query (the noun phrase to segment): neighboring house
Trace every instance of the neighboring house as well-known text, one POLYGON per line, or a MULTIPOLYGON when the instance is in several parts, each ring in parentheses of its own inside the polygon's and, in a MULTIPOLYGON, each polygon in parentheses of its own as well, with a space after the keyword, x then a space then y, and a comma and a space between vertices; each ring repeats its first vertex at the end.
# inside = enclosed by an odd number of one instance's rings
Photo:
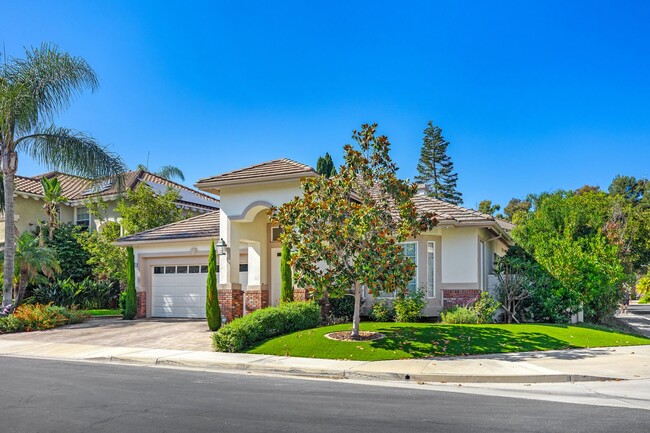
MULTIPOLYGON (((209 246, 212 239, 217 243, 222 239, 227 245, 227 253, 219 256, 218 286, 222 312, 229 320, 265 306, 278 304, 280 295, 280 229, 270 224, 267 212, 271 206, 279 206, 301 194, 301 179, 318 175, 311 167, 286 159, 280 159, 199 180, 195 187, 220 197, 221 210, 118 239, 118 245, 133 246, 136 257, 136 281, 139 317, 205 317, 205 287, 209 246)), ((437 316, 443 307, 466 303, 486 289, 496 256, 502 256, 512 243, 511 237, 494 217, 428 197, 421 190, 413 199, 418 209, 434 212, 439 222, 436 227, 404 243, 404 252, 417 263, 417 273, 409 288, 423 288, 426 292, 427 306, 423 313, 428 316, 437 316)), ((372 295, 365 295, 361 312, 368 313, 373 301, 372 295)), ((296 298, 305 298, 305 289, 295 289, 296 298)))
MULTIPOLYGON (((59 172, 52 172, 32 177, 15 176, 15 228, 21 233, 26 230, 33 230, 39 222, 48 220, 43 209, 43 188, 41 182, 42 177, 51 178, 56 177, 62 186, 62 194, 68 201, 60 205, 59 214, 60 221, 65 223, 72 222, 92 230, 101 230, 102 224, 108 221, 119 221, 119 215, 114 211, 121 194, 114 179, 94 183, 87 179, 59 172), (102 219, 90 215, 86 206, 87 200, 101 200, 107 203, 106 212, 102 219)), ((143 182, 157 192, 163 192, 169 187, 178 190, 180 197, 176 205, 192 215, 197 215, 219 209, 219 199, 184 186, 143 170, 127 172, 124 176, 124 189, 132 189, 143 182)), ((4 243, 4 230, 0 230, 0 242, 4 243)), ((5 223, 4 216, 0 220, 5 223)))

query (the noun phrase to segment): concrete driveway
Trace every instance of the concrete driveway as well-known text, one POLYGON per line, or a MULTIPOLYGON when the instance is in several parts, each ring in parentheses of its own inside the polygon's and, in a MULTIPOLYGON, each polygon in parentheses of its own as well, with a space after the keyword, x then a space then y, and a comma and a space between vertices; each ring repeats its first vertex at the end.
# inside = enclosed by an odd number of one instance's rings
POLYGON ((46 331, 28 332, 0 335, 0 341, 16 340, 49 343, 65 343, 84 344, 114 347, 134 347, 145 348, 202 351, 212 351, 211 344, 211 337, 212 333, 208 328, 205 320, 176 319, 148 319, 128 321, 120 319, 98 319, 79 324, 66 326, 46 331))

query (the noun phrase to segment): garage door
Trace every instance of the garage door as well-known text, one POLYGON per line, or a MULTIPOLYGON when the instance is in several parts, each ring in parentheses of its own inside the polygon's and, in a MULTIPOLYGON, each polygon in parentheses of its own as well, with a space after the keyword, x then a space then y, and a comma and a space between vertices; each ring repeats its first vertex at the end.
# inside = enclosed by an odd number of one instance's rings
POLYGON ((205 318, 207 265, 179 265, 154 266, 152 272, 152 317, 180 318, 205 318))

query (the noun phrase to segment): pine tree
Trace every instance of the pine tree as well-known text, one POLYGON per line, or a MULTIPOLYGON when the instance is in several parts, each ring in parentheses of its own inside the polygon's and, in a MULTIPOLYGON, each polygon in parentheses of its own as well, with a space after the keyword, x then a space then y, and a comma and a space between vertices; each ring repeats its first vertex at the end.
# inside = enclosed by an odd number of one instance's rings
POLYGON ((134 319, 137 313, 137 300, 135 284, 135 265, 133 247, 127 247, 127 287, 124 305, 123 318, 126 320, 130 320, 134 319))
POLYGON ((324 157, 319 157, 316 167, 316 172, 328 178, 336 174, 336 169, 333 162, 331 155, 327 152, 324 157))
POLYGON ((457 182, 458 174, 454 172, 453 163, 447 153, 447 148, 449 144, 442 135, 442 129, 434 125, 429 121, 428 126, 424 131, 424 135, 420 158, 417 167, 418 174, 415 178, 416 182, 423 183, 428 186, 429 196, 457 205, 462 203, 462 195, 457 189, 457 182))
POLYGON ((281 275, 281 302, 292 302, 294 298, 292 279, 292 272, 290 264, 290 249, 288 245, 284 244, 282 246, 280 265, 281 267, 280 273, 281 275))
POLYGON ((217 271, 216 256, 214 241, 212 241, 209 253, 208 262, 208 270, 206 286, 206 318, 210 331, 217 331, 221 326, 221 314, 219 302, 216 275, 217 271))

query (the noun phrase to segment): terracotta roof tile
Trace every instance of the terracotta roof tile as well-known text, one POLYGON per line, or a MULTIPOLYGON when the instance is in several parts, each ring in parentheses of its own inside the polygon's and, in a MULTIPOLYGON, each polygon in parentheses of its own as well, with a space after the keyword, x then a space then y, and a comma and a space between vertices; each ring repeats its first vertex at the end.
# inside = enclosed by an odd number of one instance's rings
POLYGON ((219 239, 220 235, 220 211, 212 212, 197 216, 181 221, 120 238, 117 241, 118 244, 129 244, 134 242, 176 240, 202 238, 210 238, 219 239))
POLYGON ((288 176, 286 177, 305 175, 316 175, 315 170, 311 167, 286 158, 283 158, 262 163, 199 180, 195 186, 199 187, 203 184, 217 182, 234 182, 253 181, 271 177, 279 177, 288 176))
MULTIPOLYGON (((16 176, 16 192, 23 192, 32 194, 43 195, 43 191, 40 181, 41 177, 51 178, 56 177, 62 185, 62 193, 69 201, 82 200, 93 197, 109 196, 120 193, 116 181, 102 182, 101 180, 96 182, 80 177, 58 172, 50 172, 32 177, 16 176)), ((182 205, 197 207, 202 209, 211 210, 219 208, 219 200, 209 195, 142 170, 137 170, 124 173, 124 189, 134 189, 139 183, 144 182, 151 186, 152 184, 175 189, 180 192, 181 197, 177 202, 182 205)))

